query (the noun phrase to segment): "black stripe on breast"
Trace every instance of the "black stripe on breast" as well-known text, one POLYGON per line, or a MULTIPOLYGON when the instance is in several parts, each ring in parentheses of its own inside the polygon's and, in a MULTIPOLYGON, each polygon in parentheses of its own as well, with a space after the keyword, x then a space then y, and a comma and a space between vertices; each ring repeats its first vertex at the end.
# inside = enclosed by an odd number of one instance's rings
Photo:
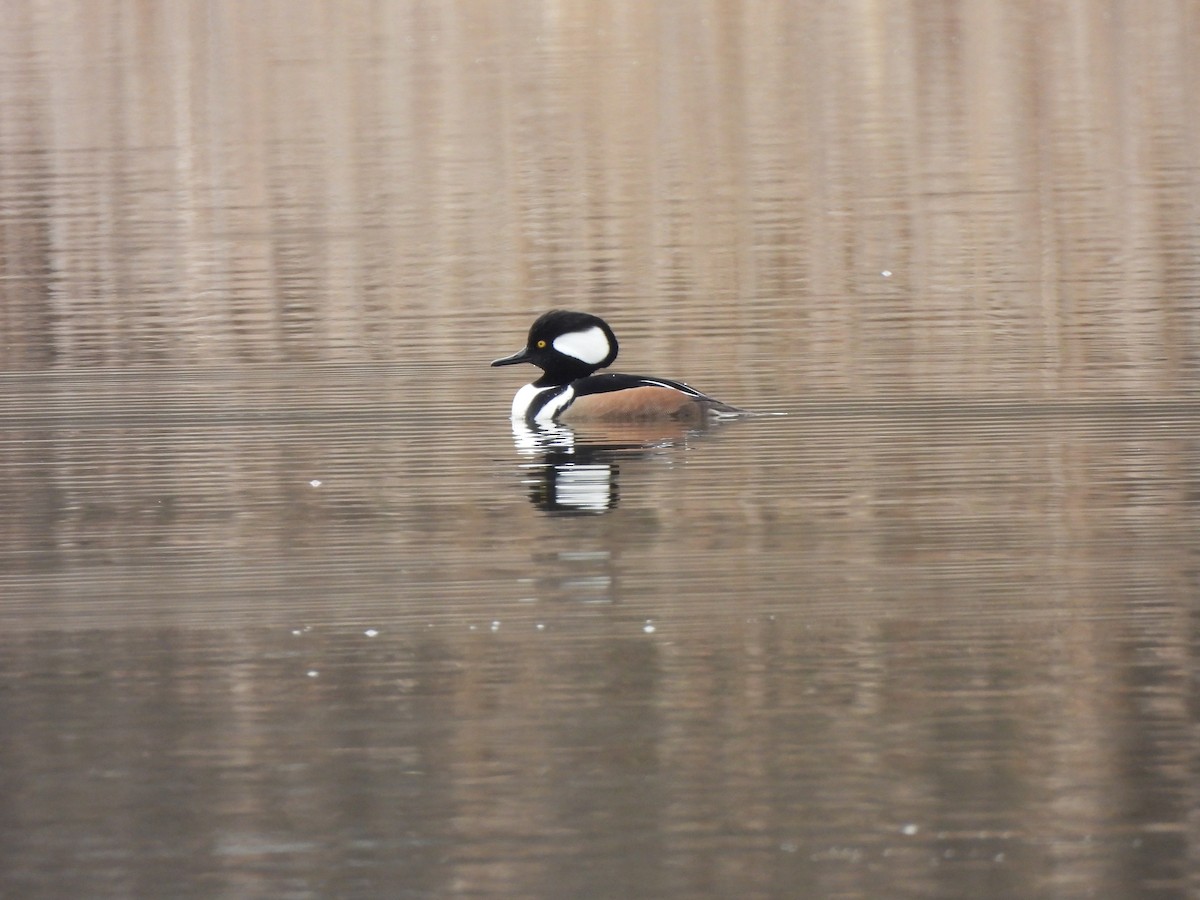
POLYGON ((558 397, 567 389, 568 385, 563 385, 554 390, 543 391, 537 395, 530 404, 525 413, 525 419, 530 422, 533 422, 544 407, 553 400, 558 397))

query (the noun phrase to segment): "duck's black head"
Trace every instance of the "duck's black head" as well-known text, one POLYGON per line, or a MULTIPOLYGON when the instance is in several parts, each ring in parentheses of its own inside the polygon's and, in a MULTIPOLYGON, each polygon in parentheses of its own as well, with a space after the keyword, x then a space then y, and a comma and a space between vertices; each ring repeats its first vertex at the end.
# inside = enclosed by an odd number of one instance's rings
POLYGON ((533 324, 529 332, 526 346, 516 354, 492 361, 491 366, 504 366, 528 362, 542 369, 545 375, 536 383, 540 385, 565 384, 612 364, 618 353, 618 342, 611 328, 599 317, 586 313, 562 310, 553 310, 542 315, 533 324))

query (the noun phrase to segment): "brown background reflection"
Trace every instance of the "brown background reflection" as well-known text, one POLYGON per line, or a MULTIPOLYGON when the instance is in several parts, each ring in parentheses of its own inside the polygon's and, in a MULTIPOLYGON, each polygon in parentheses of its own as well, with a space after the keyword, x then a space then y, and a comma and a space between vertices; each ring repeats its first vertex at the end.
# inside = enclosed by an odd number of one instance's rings
POLYGON ((9 0, 0 11, 0 571, 0 894, 27 897, 1183 897, 1196 890, 1195 703, 1200 293, 1200 14, 1193 2, 542 2, 9 0), (517 347, 534 315, 555 305, 592 309, 617 327, 624 369, 681 378, 741 406, 789 413, 694 434, 573 436, 568 450, 515 441, 506 417, 520 373, 486 366, 517 347), (585 462, 606 481, 605 503, 581 516, 546 507, 553 476, 585 462))

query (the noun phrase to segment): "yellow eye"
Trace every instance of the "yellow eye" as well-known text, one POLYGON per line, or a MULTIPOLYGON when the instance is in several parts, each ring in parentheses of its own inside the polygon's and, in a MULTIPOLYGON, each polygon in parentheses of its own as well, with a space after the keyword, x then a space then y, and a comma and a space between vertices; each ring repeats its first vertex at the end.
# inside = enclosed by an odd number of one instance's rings
POLYGON ((547 344, 545 340, 539 340, 536 346, 540 349, 544 349, 547 344))

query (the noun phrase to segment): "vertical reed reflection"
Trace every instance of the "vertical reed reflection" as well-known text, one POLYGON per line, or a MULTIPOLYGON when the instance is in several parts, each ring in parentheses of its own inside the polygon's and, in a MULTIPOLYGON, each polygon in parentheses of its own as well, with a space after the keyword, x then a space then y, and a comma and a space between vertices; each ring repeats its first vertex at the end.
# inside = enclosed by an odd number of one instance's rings
POLYGON ((1190 297, 1196 281, 1192 111, 1198 104, 1179 27, 1183 6, 1167 2, 1131 19, 1121 6, 1062 2, 1050 16, 1038 4, 838 7, 807 3, 489 4, 223 2, 13 4, 4 34, 4 194, 11 275, 4 283, 11 335, 0 354, 7 370, 75 364, 381 358, 466 346, 461 321, 496 308, 516 316, 556 303, 627 313, 654 337, 647 358, 693 354, 709 330, 748 336, 708 355, 714 371, 786 356, 788 387, 854 389, 1078 391, 1082 390, 1185 391, 1196 363, 1190 297))

